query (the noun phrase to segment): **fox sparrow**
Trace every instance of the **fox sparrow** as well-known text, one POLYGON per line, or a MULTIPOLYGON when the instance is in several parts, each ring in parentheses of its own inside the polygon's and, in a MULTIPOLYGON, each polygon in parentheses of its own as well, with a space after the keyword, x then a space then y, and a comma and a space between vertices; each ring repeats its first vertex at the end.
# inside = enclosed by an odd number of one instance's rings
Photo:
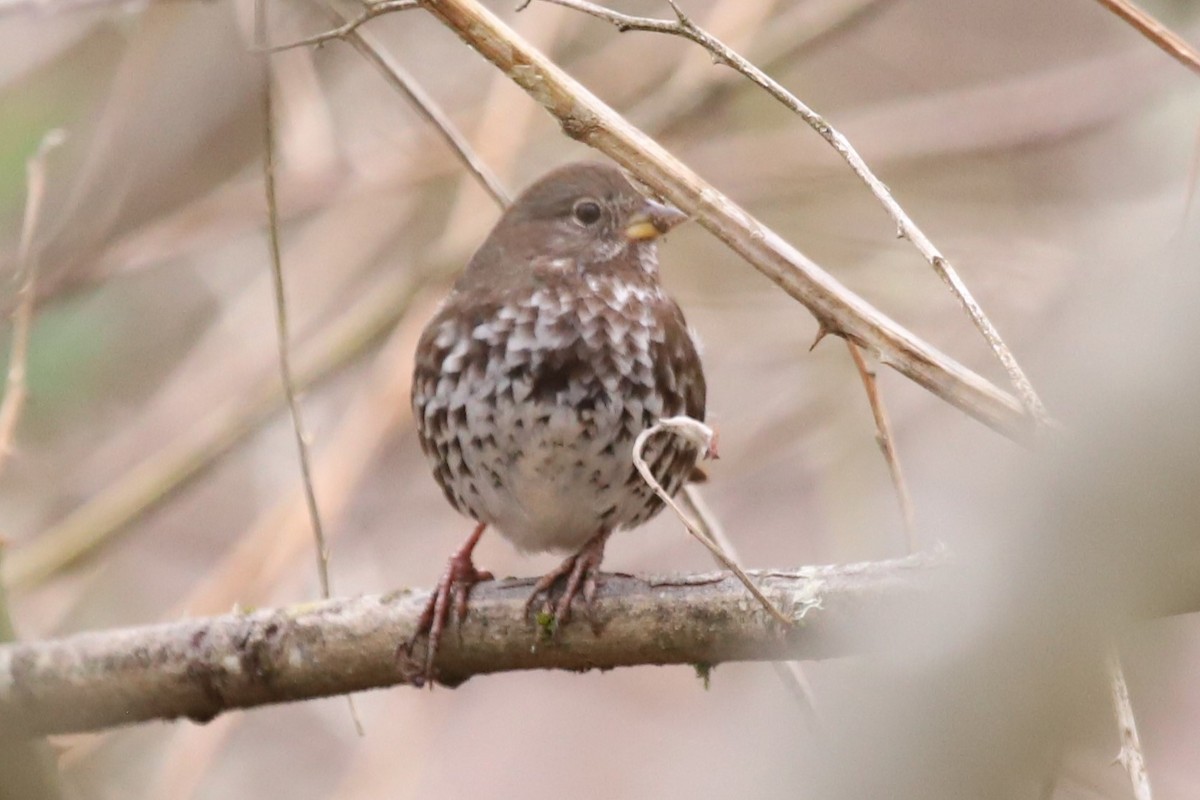
MULTIPOLYGON (((471 585, 493 576, 474 567, 471 554, 486 526, 494 527, 521 551, 573 553, 562 564, 537 582, 526 608, 543 596, 558 625, 568 622, 572 600, 580 591, 590 612, 606 540, 614 530, 635 527, 655 515, 663 505, 635 469, 631 456, 635 436, 659 419, 679 415, 704 419, 706 387, 701 363, 681 311, 660 285, 655 239, 686 218, 682 212, 643 197, 615 166, 582 162, 554 170, 529 187, 502 216, 421 336, 416 353, 411 400, 421 445, 450 504, 479 524, 451 558, 408 646, 410 654, 418 636, 429 633, 423 677, 430 680, 438 642, 453 604, 462 619, 471 585), (553 605, 550 591, 561 581, 564 587, 553 605)), ((692 472, 699 454, 694 444, 659 434, 642 453, 666 492, 675 493, 692 472)))

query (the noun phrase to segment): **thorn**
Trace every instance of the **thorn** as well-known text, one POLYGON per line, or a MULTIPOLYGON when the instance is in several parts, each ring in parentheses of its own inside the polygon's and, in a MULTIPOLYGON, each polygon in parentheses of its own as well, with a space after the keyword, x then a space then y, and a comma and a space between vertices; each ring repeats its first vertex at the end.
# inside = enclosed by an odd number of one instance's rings
POLYGON ((812 343, 809 348, 809 352, 812 352, 821 341, 828 335, 834 331, 823 321, 819 321, 819 327, 816 335, 812 343))

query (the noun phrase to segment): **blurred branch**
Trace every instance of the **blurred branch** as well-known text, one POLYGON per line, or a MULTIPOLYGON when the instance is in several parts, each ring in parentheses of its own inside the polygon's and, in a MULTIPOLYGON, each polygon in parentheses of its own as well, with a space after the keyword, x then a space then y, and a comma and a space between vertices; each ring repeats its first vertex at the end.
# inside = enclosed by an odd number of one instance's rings
POLYGON ((1129 0, 1096 0, 1128 23, 1161 49, 1183 65, 1200 75, 1200 53, 1177 34, 1129 0))
POLYGON ((1029 444, 1034 438, 1036 423, 1017 400, 922 341, 845 288, 797 250, 695 174, 660 145, 636 129, 473 0, 424 0, 424 6, 482 55, 495 64, 559 120, 566 134, 607 154, 683 210, 796 299, 803 303, 826 328, 879 351, 884 362, 940 397, 1003 434, 1029 444))
POLYGON ((17 256, 17 276, 20 282, 17 294, 18 300, 12 316, 12 333, 3 402, 0 406, 0 475, 7 465, 11 453, 16 427, 27 396, 26 371, 29 337, 33 318, 38 261, 33 245, 45 191, 45 176, 44 161, 47 154, 65 140, 65 132, 55 128, 44 135, 36 151, 26 163, 26 200, 17 256))
MULTIPOLYGON (((156 451, 59 522, 8 555, 4 565, 3 580, 10 587, 28 586, 84 557, 200 473, 281 408, 285 401, 277 374, 272 374, 255 388, 225 403, 188 427, 183 436, 156 451)), ((298 352, 295 386, 301 390, 334 372, 372 344, 406 312, 418 280, 406 273, 389 277, 362 294, 359 301, 311 339, 311 344, 298 352)))
POLYGON ((846 137, 771 77, 687 17, 674 0, 667 0, 678 18, 674 21, 632 16, 613 11, 585 0, 542 0, 549 3, 575 9, 611 23, 620 32, 636 30, 679 36, 698 44, 710 53, 715 63, 722 64, 741 73, 799 116, 838 152, 881 203, 897 225, 897 235, 911 241, 956 296, 1007 372, 1024 406, 1039 426, 1051 426, 1053 421, 1023 370, 997 330, 950 263, 895 201, 886 185, 876 177, 846 137))
MULTIPOLYGON (((0 717, 33 734, 90 730, 155 719, 189 718, 203 722, 231 709, 334 695, 406 683, 411 665, 397 659, 397 644, 409 638, 429 594, 423 590, 343 599, 138 628, 87 633, 56 640, 0 646, 0 717)), ((650 579, 608 574, 600 588, 595 611, 601 634, 582 624, 563 626, 555 639, 545 639, 526 617, 525 603, 533 580, 507 580, 480 584, 472 593, 470 615, 441 644, 438 655, 439 681, 454 686, 476 675, 531 669, 589 670, 648 664, 716 664, 729 661, 828 658, 863 650, 864 631, 892 628, 903 615, 911 615, 926 582, 944 560, 939 552, 890 561, 750 573, 764 593, 803 624, 782 628, 750 600, 742 584, 726 572, 650 579)))
MULTIPOLYGON (((26 375, 29 336, 33 318, 38 260, 33 244, 45 192, 45 156, 65 140, 65 132, 55 128, 44 135, 37 149, 26 163, 26 201, 18 248, 17 276, 20 281, 17 306, 14 310, 12 336, 3 402, 0 406, 0 474, 11 458, 13 437, 27 396, 26 375)), ((5 776, 0 786, 0 800, 57 800, 63 796, 53 755, 45 743, 22 736, 4 720, 0 719, 0 775, 5 776)), ((9 608, 6 585, 0 580, 0 643, 15 641, 16 633, 9 608)), ((0 565, 3 560, 6 543, 0 539, 0 565)))
POLYGON ((1125 768, 1132 785, 1135 800, 1152 800, 1152 793, 1133 710, 1118 650, 1115 642, 1110 642, 1106 656, 1106 663, 1115 715, 1117 719, 1121 744, 1119 753, 1116 760, 1125 768))
POLYGON ((846 341, 850 354, 862 381, 874 419, 877 433, 876 441, 886 461, 902 514, 908 552, 916 552, 918 545, 916 539, 915 514, 911 498, 895 446, 888 415, 878 388, 875 372, 870 366, 860 348, 854 342, 846 341))

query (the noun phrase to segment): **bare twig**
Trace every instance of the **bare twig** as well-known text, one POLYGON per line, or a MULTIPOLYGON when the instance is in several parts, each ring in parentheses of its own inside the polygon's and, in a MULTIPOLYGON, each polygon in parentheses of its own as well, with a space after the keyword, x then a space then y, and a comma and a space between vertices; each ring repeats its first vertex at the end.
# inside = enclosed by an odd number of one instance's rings
POLYGON ((482 55, 494 63, 560 121, 566 134, 607 154, 701 224, 807 308, 830 329, 876 349, 886 363, 965 412, 1006 435, 1026 443, 1034 441, 1034 424, 1020 402, 922 341, 859 298, 740 207, 696 175, 660 145, 635 128, 562 71, 475 0, 424 0, 423 5, 482 55))
POLYGON ((698 446, 703 456, 707 456, 711 451, 714 435, 712 429, 691 417, 673 417, 660 420, 642 431, 635 440, 632 451, 633 463, 645 481, 659 498, 676 514, 690 534, 706 547, 716 560, 734 574, 770 615, 785 626, 792 624, 793 620, 783 613, 763 594, 739 565, 690 518, 660 484, 643 456, 644 450, 651 437, 660 433, 679 436, 698 446))
POLYGON ((1115 715, 1118 723, 1121 744, 1119 753, 1116 759, 1125 769, 1128 774, 1136 800, 1152 800, 1152 793, 1145 762, 1127 685, 1125 679, 1118 650, 1114 642, 1110 642, 1106 658, 1106 663, 1115 715))
POLYGON ((322 598, 330 598, 330 581, 328 571, 329 554, 313 485, 307 434, 296 394, 291 359, 286 295, 282 267, 275 176, 276 171, 273 114, 273 95, 269 53, 266 44, 266 0, 256 0, 256 43, 262 51, 264 135, 263 175, 268 217, 268 236, 275 303, 279 370, 285 398, 292 421, 306 503, 317 549, 317 564, 322 598))
MULTIPOLYGON (((810 54, 819 45, 847 27, 866 19, 892 0, 811 0, 792 5, 755 32, 752 44, 756 62, 768 68, 801 53, 810 54)), ((656 89, 626 113, 629 118, 641 120, 646 129, 660 133, 680 130, 679 126, 711 106, 741 82, 743 76, 733 72, 722 72, 715 75, 708 73, 704 82, 682 87, 675 81, 662 89, 656 89)))
POLYGON ((355 18, 343 21, 333 29, 296 41, 267 48, 268 52, 279 52, 306 46, 319 46, 334 39, 346 39, 365 23, 379 16, 392 12, 415 8, 420 5, 420 0, 385 0, 381 2, 365 4, 365 9, 355 18))
MULTIPOLYGON (((509 203, 509 195, 499 178, 474 152, 466 138, 433 99, 419 84, 367 31, 356 31, 347 33, 344 38, 365 58, 377 68, 390 85, 404 95, 417 112, 431 124, 465 168, 469 171, 501 207, 509 203)), ((335 19, 342 19, 340 13, 330 7, 326 10, 335 19)))
MULTIPOLYGON (((329 551, 317 502, 308 448, 308 438, 296 393, 292 370, 286 294, 283 275, 276 187, 275 138, 271 57, 267 44, 267 0, 255 0, 255 43, 261 51, 263 114, 263 173, 277 328, 277 340, 280 377, 294 432, 306 505, 317 552, 317 568, 322 599, 330 599, 329 551)), ((353 725, 360 736, 364 735, 364 729, 352 696, 347 693, 346 700, 353 725)))
POLYGON ((901 510, 905 532, 908 552, 915 552, 917 548, 915 525, 915 514, 911 498, 895 446, 888 415, 879 392, 875 373, 866 360, 859 346, 847 340, 848 348, 862 381, 874 419, 877 433, 876 441, 885 459, 901 510))
MULTIPOLYGON (((0 646, 0 717, 29 733, 67 732, 117 726, 151 719, 188 717, 202 722, 230 709, 340 694, 406 682, 395 660, 396 642, 410 638, 429 594, 423 590, 330 601, 139 628, 80 634, 63 639, 0 646)), ((524 614, 532 579, 481 583, 471 594, 471 614, 460 623, 460 636, 445 637, 439 650, 439 675, 455 684, 477 675, 525 669, 602 669, 643 664, 716 664, 735 660, 812 659, 832 657, 875 646, 849 633, 885 629, 912 617, 939 556, 927 555, 892 561, 750 573, 754 583, 794 620, 805 614, 803 625, 780 626, 748 599, 739 580, 725 573, 647 579, 609 574, 599 589, 595 621, 604 627, 600 637, 587 625, 565 625, 553 640, 542 639, 524 614)))
MULTIPOLYGON (((708 506, 699 487, 694 484, 689 484, 684 487, 682 494, 683 502, 702 531, 730 560, 737 562, 741 560, 732 541, 727 535, 716 516, 708 506)), ((795 699, 811 729, 817 729, 820 720, 811 686, 800 662, 793 660, 771 662, 777 677, 795 699)))
POLYGON ((1040 426, 1052 425, 1052 419, 1015 357, 951 264, 896 202, 887 186, 876 177, 845 136, 781 85, 753 64, 693 22, 683 12, 674 0, 667 0, 676 14, 676 21, 633 16, 616 12, 585 0, 544 0, 542 1, 575 9, 611 23, 621 32, 639 30, 683 37, 705 48, 716 62, 740 72, 798 115, 837 151, 882 204, 897 225, 897 235, 910 240, 956 296, 1009 375, 1023 404, 1040 426))
POLYGON ((1129 0, 1096 0, 1102 5, 1127 22, 1153 43, 1176 60, 1200 75, 1200 53, 1177 34, 1129 0))
POLYGON ((33 317, 38 260, 33 245, 45 190, 45 174, 44 163, 46 155, 65 140, 65 133, 59 128, 46 133, 35 152, 26 163, 27 188, 24 215, 18 247, 17 277, 20 282, 17 297, 17 303, 12 316, 12 335, 3 402, 0 406, 0 474, 5 469, 11 454, 16 427, 27 395, 26 368, 30 332, 33 317))

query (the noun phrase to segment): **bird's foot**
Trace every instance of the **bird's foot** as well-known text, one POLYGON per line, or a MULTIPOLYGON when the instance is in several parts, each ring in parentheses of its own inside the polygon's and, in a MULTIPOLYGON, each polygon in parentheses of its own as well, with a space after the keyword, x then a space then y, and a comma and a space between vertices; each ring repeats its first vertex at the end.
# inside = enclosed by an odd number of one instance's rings
POLYGON ((411 637, 400 646, 397 656, 402 651, 406 657, 411 658, 417 643, 422 636, 428 635, 424 663, 412 679, 415 686, 432 685, 434 674, 434 663, 442 636, 449 618, 452 606, 460 623, 467 616, 469 594, 474 584, 495 579, 491 572, 477 569, 472 560, 472 551, 486 525, 480 524, 466 543, 450 557, 445 570, 424 608, 411 637))
POLYGON ((555 632, 570 621, 572 600, 582 591, 586 614, 594 632, 599 633, 599 627, 594 614, 594 601, 598 585, 599 567, 603 558, 605 545, 610 532, 602 531, 588 540, 578 552, 568 557, 557 567, 538 580, 526 603, 526 615, 530 613, 540 597, 544 595, 542 610, 549 618, 553 625, 552 631, 555 632), (563 588, 557 599, 553 599, 553 587, 563 581, 563 588))

